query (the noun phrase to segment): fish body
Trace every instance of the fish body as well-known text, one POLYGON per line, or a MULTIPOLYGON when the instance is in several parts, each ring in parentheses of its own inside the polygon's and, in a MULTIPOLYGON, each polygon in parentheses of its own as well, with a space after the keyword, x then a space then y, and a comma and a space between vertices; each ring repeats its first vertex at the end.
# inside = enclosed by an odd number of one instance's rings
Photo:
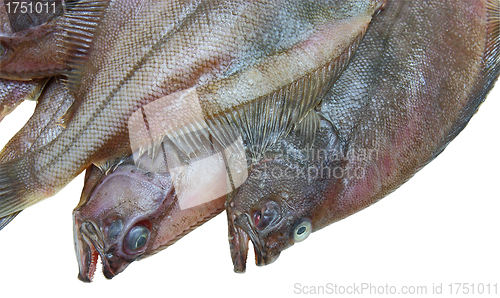
MULTIPOLYGON (((275 260, 281 251, 296 242, 297 232, 315 231, 344 218, 374 203, 398 187, 443 151, 447 144, 463 129, 484 99, 500 73, 500 8, 499 1, 427 1, 426 5, 413 1, 390 1, 382 13, 375 16, 353 60, 334 85, 321 106, 320 114, 330 122, 342 146, 327 155, 333 158, 326 167, 338 169, 327 183, 322 179, 312 181, 312 186, 302 180, 293 181, 288 184, 273 176, 264 182, 250 177, 230 200, 227 208, 231 251, 235 271, 244 272, 249 239, 254 243, 257 265, 265 265, 275 260), (335 165, 335 159, 344 163, 335 165)), ((277 157, 258 163, 258 170, 265 167, 286 170, 277 157)), ((315 175, 321 175, 321 165, 315 165, 316 170, 315 175)), ((307 172, 308 166, 302 166, 302 171, 307 172)))
MULTIPOLYGON (((239 0, 227 2, 213 1, 151 1, 147 2, 125 1, 106 2, 104 17, 94 32, 93 48, 88 59, 79 70, 69 75, 68 84, 75 97, 66 129, 51 143, 37 151, 11 162, 0 164, 0 216, 11 214, 54 194, 91 164, 102 166, 108 161, 131 155, 128 124, 132 114, 153 101, 161 99, 166 103, 163 115, 181 115, 192 112, 190 104, 197 105, 202 113, 195 116, 194 120, 215 127, 214 123, 225 122, 241 130, 248 142, 258 144, 263 148, 289 132, 297 124, 319 103, 334 80, 347 64, 374 14, 383 6, 384 1, 291 1, 256 2, 239 0), (188 105, 177 106, 178 98, 186 98, 185 93, 190 95, 188 105), (263 117, 256 117, 262 108, 272 112, 263 117), (288 73, 285 78, 277 73, 288 73), (256 35, 250 39, 249 34, 256 35)), ((180 128, 173 123, 169 130, 174 133, 180 128)), ((164 136, 155 136, 153 142, 164 136)), ((79 69, 78 64, 70 67, 79 69)))

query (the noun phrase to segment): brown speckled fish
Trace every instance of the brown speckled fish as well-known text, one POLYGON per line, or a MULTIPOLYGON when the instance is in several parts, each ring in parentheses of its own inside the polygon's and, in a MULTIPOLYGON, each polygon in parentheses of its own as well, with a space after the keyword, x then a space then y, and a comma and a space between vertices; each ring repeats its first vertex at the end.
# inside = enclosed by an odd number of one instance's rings
MULTIPOLYGON (((50 144, 14 160, 0 164, 0 218, 16 212, 56 193, 92 163, 104 168, 107 161, 131 155, 128 125, 131 115, 151 102, 158 101, 164 103, 161 116, 191 114, 190 106, 197 106, 201 112, 201 123, 206 123, 216 137, 222 137, 215 127, 221 123, 236 127, 245 139, 261 152, 301 123, 318 121, 307 116, 320 102, 352 57, 372 17, 385 2, 380 0, 302 1, 211 1, 114 1, 101 3, 106 8, 102 22, 91 22, 97 29, 93 31, 92 50, 86 63, 71 65, 68 83, 76 99, 67 117, 68 124, 65 130, 50 144), (187 107, 178 105, 178 99, 189 99, 187 107)), ((70 36, 67 45, 70 51, 78 52, 87 39, 70 36)), ((65 29, 70 33, 75 28, 70 18, 65 29)), ((153 135, 155 143, 165 135, 153 135)), ((174 123, 171 134, 177 130, 174 123)))
POLYGON ((321 113, 332 125, 341 146, 335 150, 325 147, 329 159, 326 165, 315 159, 313 164, 312 179, 308 179, 309 167, 282 162, 279 158, 270 158, 257 163, 254 171, 229 202, 227 210, 228 214, 231 253, 235 271, 244 272, 249 239, 254 245, 257 265, 265 265, 275 260, 281 251, 302 240, 310 233, 348 216, 374 203, 398 187, 444 150, 446 146, 466 125, 492 87, 500 72, 500 0, 454 1, 409 1, 389 1, 384 11, 375 17, 354 59, 330 91, 321 108, 321 113), (269 173, 285 173, 306 172, 303 179, 287 180, 273 175, 263 178, 257 175, 265 170, 269 173), (325 165, 334 170, 330 179, 325 181, 325 165), (344 161, 336 165, 335 160, 344 161))

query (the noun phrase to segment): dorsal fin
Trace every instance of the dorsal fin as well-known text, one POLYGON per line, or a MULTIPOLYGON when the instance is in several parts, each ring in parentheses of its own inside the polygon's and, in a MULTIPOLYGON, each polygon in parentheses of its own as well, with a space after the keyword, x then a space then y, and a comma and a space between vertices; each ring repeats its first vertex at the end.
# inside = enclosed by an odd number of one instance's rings
MULTIPOLYGON (((129 118, 129 130, 132 152, 136 152, 139 159, 145 152, 149 152, 150 156, 157 156, 157 150, 167 136, 184 156, 195 159, 197 154, 204 156, 213 148, 213 143, 203 141, 212 138, 225 149, 229 147, 241 136, 251 160, 258 159, 270 146, 289 133, 298 125, 303 129, 305 139, 312 139, 318 126, 318 116, 310 113, 317 113, 313 110, 319 105, 335 81, 347 66, 364 34, 362 29, 336 57, 317 66, 289 83, 247 101, 239 105, 224 107, 217 104, 227 104, 219 95, 227 95, 223 86, 216 91, 209 86, 198 86, 176 92, 160 98, 142 107, 129 118), (215 101, 209 101, 213 97, 215 101)), ((263 75, 274 77, 275 68, 271 65, 271 70, 259 70, 253 69, 241 74, 243 80, 257 72, 262 71, 263 75)), ((277 63, 286 63, 288 56, 283 55, 277 63)), ((231 78, 230 84, 241 82, 240 78, 231 78)), ((225 81, 216 83, 222 85, 225 81)))
POLYGON ((295 125, 295 129, 299 134, 304 142, 309 144, 312 143, 315 137, 317 129, 319 129, 320 125, 320 118, 316 110, 311 110, 304 118, 295 125))
POLYGON ((498 68, 500 64, 500 0, 488 0, 486 4, 487 12, 488 16, 487 27, 487 41, 485 55, 485 61, 487 70, 496 67, 498 68))
POLYGON ((82 73, 92 48, 93 38, 110 0, 82 0, 81 1, 68 3, 66 8, 67 12, 62 18, 60 24, 62 31, 58 36, 59 51, 67 55, 67 65, 69 70, 65 73, 68 78, 66 83, 69 89, 74 93, 78 87, 82 73))
MULTIPOLYGON (((247 103, 232 107, 220 113, 204 116, 213 135, 217 138, 219 143, 226 145, 224 138, 235 139, 231 136, 225 136, 228 130, 220 130, 217 128, 230 126, 238 129, 245 143, 250 149, 249 153, 252 160, 258 159, 277 141, 291 132, 302 121, 308 125, 314 123, 314 115, 310 115, 311 119, 304 119, 319 105, 336 80, 347 66, 362 39, 364 32, 362 32, 345 48, 339 56, 292 82, 276 90, 247 103)), ((310 140, 314 135, 318 125, 312 125, 307 130, 307 134, 303 136, 310 140)), ((204 111, 212 109, 204 107, 204 111)))

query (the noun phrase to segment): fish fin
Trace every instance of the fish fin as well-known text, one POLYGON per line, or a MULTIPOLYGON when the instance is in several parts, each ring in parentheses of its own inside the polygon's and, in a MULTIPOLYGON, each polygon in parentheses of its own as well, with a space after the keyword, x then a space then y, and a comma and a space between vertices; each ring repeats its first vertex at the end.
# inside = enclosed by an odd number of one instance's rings
POLYGON ((482 60, 481 71, 469 97, 469 102, 467 106, 463 111, 461 115, 448 135, 435 150, 432 158, 428 159, 431 161, 441 153, 446 147, 465 127, 471 118, 477 111, 479 107, 484 101, 500 75, 500 0, 487 0, 486 5, 487 22, 486 25, 486 39, 485 48, 482 60))
POLYGON ((20 211, 33 204, 38 200, 28 198, 29 187, 26 187, 25 179, 28 175, 29 165, 22 165, 23 157, 15 160, 4 162, 0 164, 0 218, 8 216, 16 212, 20 211))
MULTIPOLYGON (((245 143, 252 148, 251 157, 254 161, 264 154, 266 150, 281 138, 290 133, 314 108, 320 104, 337 79, 347 66, 355 52, 364 35, 363 31, 343 50, 339 56, 290 83, 268 94, 251 101, 205 117, 207 123, 211 130, 215 130, 219 125, 238 127, 245 143)), ((213 110, 213 107, 204 107, 205 111, 213 110)))
POLYGON ((304 118, 295 125, 295 129, 299 134, 302 138, 305 143, 311 144, 315 138, 316 132, 320 126, 320 118, 318 114, 315 110, 311 110, 304 118))
POLYGON ((75 114, 77 110, 77 105, 81 104, 80 103, 80 102, 75 100, 67 110, 64 114, 64 115, 59 118, 56 122, 56 125, 63 127, 61 128, 66 128, 67 124, 71 121, 75 114))
POLYGON ((100 171, 107 175, 115 170, 117 170, 115 169, 127 159, 125 158, 117 158, 119 159, 111 160, 106 160, 105 162, 98 164, 94 164, 95 166, 99 168, 100 171))
POLYGON ((68 57, 66 62, 69 69, 66 73, 67 79, 67 86, 73 93, 78 89, 83 71, 90 54, 93 42, 93 38, 108 5, 110 0, 82 0, 77 2, 72 3, 67 12, 63 17, 61 24, 62 32, 58 34, 58 51, 62 52, 68 57))
POLYGON ((486 7, 488 16, 487 25, 487 39, 485 56, 484 60, 486 65, 486 73, 491 71, 493 76, 498 75, 500 66, 500 0, 487 0, 486 7))
POLYGON ((167 133, 167 137, 172 143, 177 152, 180 160, 186 163, 188 163, 205 158, 214 154, 214 146, 211 140, 209 131, 205 124, 198 122, 193 122, 188 125, 171 132, 167 133))
POLYGON ((48 82, 50 78, 44 78, 40 79, 34 79, 39 82, 33 90, 27 95, 25 99, 28 100, 33 101, 37 101, 48 82))
POLYGON ((13 220, 21 211, 20 211, 13 213, 7 216, 0 218, 0 230, 1 230, 13 220))

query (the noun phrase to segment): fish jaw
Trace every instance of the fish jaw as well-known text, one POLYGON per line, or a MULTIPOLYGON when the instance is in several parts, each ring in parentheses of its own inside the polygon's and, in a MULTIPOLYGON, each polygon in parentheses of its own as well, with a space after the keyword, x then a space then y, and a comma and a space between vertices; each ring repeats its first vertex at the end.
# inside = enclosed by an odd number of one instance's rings
POLYGON ((84 282, 91 282, 95 273, 98 259, 100 257, 102 264, 102 269, 104 276, 108 279, 112 279, 112 278, 125 270, 129 264, 133 262, 136 258, 125 258, 119 255, 118 249, 114 247, 106 249, 102 234, 95 223, 86 220, 83 224, 79 224, 80 228, 75 234, 76 251, 79 267, 79 273, 78 278, 84 282))
MULTIPOLYGON (((99 254, 91 240, 92 236, 93 235, 89 235, 87 231, 80 227, 80 230, 76 230, 77 225, 75 224, 74 234, 75 250, 79 266, 79 270, 78 279, 84 282, 91 282, 95 273, 99 254)), ((88 223, 91 225, 93 223, 88 223)))
POLYGON ((248 240, 251 240, 254 248, 255 258, 255 264, 258 266, 262 266, 270 264, 277 260, 280 254, 281 250, 268 246, 262 241, 260 236, 251 225, 249 216, 245 214, 236 215, 233 221, 234 227, 237 236, 234 238, 238 240, 239 247, 231 248, 231 250, 233 257, 234 272, 244 272, 246 257, 248 249, 248 240))
POLYGON ((250 239, 247 233, 240 227, 235 224, 235 221, 237 217, 236 215, 231 215, 231 213, 227 212, 228 218, 228 222, 229 236, 228 238, 230 246, 230 251, 234 269, 234 272, 239 273, 244 273, 246 269, 246 264, 248 252, 248 244, 250 239))

